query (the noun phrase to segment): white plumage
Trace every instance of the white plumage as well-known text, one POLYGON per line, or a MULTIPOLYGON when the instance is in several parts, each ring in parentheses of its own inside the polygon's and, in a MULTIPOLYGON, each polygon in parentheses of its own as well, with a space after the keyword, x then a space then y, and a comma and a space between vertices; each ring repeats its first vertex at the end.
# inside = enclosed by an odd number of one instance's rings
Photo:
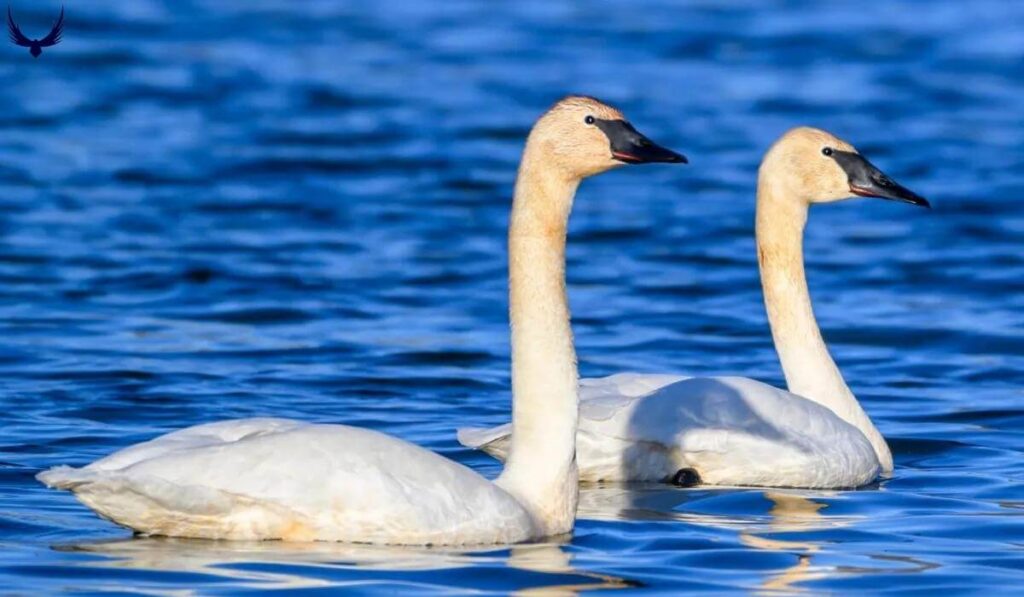
MULTIPOLYGON (((690 468, 698 472, 703 483, 714 485, 823 488, 852 487, 869 483, 881 470, 871 444, 861 432, 822 405, 751 379, 735 377, 701 378, 623 373, 604 378, 582 380, 579 428, 577 434, 577 457, 581 481, 617 480, 666 481, 681 469, 690 468)), ((481 449, 503 461, 507 454, 510 424, 490 429, 461 429, 458 441, 469 447, 481 449)))
POLYGON ((507 543, 531 538, 536 529, 527 511, 504 490, 462 465, 407 442, 372 430, 336 425, 316 425, 281 419, 242 419, 190 427, 122 450, 81 469, 58 467, 40 475, 40 480, 50 487, 73 490, 79 499, 104 517, 148 534, 216 539, 249 540, 268 538, 414 544, 507 543))
POLYGON ((437 544, 456 545, 514 543, 572 531, 578 497, 575 439, 578 404, 578 377, 565 288, 565 229, 580 180, 624 164, 614 153, 618 151, 632 163, 647 161, 684 161, 683 157, 653 144, 630 127, 620 112, 591 98, 569 97, 554 105, 530 131, 516 184, 510 228, 510 317, 512 322, 514 423, 519 438, 501 477, 492 483, 466 467, 410 443, 374 431, 338 425, 318 425, 280 419, 245 419, 190 427, 123 450, 80 469, 59 466, 37 476, 46 486, 73 491, 78 499, 104 517, 144 534, 234 540, 278 539, 292 541, 321 540, 391 544, 437 544), (614 130, 629 133, 612 137, 595 125, 597 117, 614 130), (621 153, 635 148, 637 156, 621 153))
MULTIPOLYGON (((666 481, 683 469, 692 469, 704 484, 818 488, 856 487, 872 481, 879 473, 892 471, 893 463, 888 445, 848 387, 827 348, 814 315, 804 272, 802 239, 810 205, 847 199, 853 194, 888 198, 928 206, 924 199, 897 184, 860 156, 851 145, 824 131, 803 127, 786 132, 767 152, 759 170, 756 224, 757 250, 768 320, 790 392, 739 377, 690 378, 668 375, 624 374, 581 382, 580 419, 577 432, 577 453, 582 480, 637 481, 666 481)), ((460 442, 504 459, 511 429, 507 425, 488 430, 466 429, 459 431, 460 442)))

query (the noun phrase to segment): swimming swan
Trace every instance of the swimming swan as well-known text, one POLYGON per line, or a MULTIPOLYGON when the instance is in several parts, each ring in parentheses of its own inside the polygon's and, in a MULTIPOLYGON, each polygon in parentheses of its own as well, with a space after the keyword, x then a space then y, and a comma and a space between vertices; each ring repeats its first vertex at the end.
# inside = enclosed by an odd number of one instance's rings
MULTIPOLYGON (((756 236, 764 297, 773 338, 790 391, 786 392, 751 379, 734 377, 689 378, 673 375, 622 374, 581 381, 581 408, 577 443, 581 480, 650 481, 668 480, 681 485, 693 484, 820 488, 856 487, 872 481, 881 471, 891 472, 894 463, 888 446, 845 383, 824 342, 814 316, 804 273, 802 237, 810 204, 837 201, 855 195, 891 199, 928 207, 927 201, 888 178, 847 143, 825 131, 801 127, 785 133, 766 153, 758 174, 756 236)), ((511 427, 506 425, 491 429, 460 429, 459 442, 505 459, 511 427)))
POLYGON ((192 426, 122 450, 77 470, 63 465, 37 475, 49 487, 68 490, 101 516, 143 534, 228 540, 319 540, 395 544, 486 544, 519 542, 572 531, 578 498, 575 441, 578 406, 578 378, 564 280, 566 226, 579 181, 627 163, 685 162, 685 157, 658 146, 636 131, 617 110, 590 98, 567 97, 543 115, 530 132, 519 169, 509 231, 514 446, 502 475, 493 483, 464 466, 418 446, 373 430, 279 419, 244 419, 192 426))

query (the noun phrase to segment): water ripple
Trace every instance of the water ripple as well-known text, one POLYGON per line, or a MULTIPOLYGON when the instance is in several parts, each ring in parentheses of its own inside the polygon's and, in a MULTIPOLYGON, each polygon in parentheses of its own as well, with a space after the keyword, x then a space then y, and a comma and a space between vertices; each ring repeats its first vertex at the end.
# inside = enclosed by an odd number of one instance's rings
MULTIPOLYGON (((1018 584, 1024 564, 1024 489, 1019 428, 1024 421, 1024 264, 1018 239, 1024 230, 1024 161, 1018 148, 1024 135, 1024 8, 1001 0, 914 2, 717 1, 368 3, 327 0, 183 1, 115 0, 70 8, 67 41, 35 62, 13 47, 0 55, 0 72, 16 83, 0 89, 0 335, 0 584, 17 592, 108 591, 233 593, 263 589, 496 593, 610 589, 810 591, 1001 591, 1018 584), (931 214, 868 200, 814 209, 806 241, 816 311, 845 374, 894 449, 894 475, 856 492, 679 489, 611 484, 583 488, 577 533, 548 544, 468 551, 136 539, 33 480, 34 472, 57 463, 77 464, 181 426, 228 417, 275 415, 371 426, 425 445, 493 476, 498 465, 455 444, 454 427, 505 421, 509 402, 504 236, 515 166, 531 120, 562 93, 588 92, 619 104, 644 131, 693 158, 689 169, 649 168, 616 172, 583 185, 570 229, 569 283, 581 369, 587 377, 625 370, 746 375, 782 385, 761 304, 752 234, 754 178, 760 154, 781 131, 798 123, 821 125, 849 138, 887 170, 933 200, 931 214)), ((16 8, 25 29, 45 28, 59 3, 49 1, 16 8)))

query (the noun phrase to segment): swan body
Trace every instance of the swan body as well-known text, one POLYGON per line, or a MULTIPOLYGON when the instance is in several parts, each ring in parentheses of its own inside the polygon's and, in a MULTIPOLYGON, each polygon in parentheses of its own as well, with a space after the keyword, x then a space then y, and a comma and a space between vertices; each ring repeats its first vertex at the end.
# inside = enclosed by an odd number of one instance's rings
MULTIPOLYGON (((857 487, 870 482, 880 473, 892 471, 892 456, 887 444, 847 386, 825 344, 813 312, 804 272, 802 238, 810 204, 841 200, 853 195, 881 197, 927 206, 927 201, 892 181, 845 142, 824 131, 803 127, 788 131, 766 154, 759 171, 757 199, 757 245, 765 303, 771 330, 790 392, 749 379, 735 377, 695 378, 667 375, 624 374, 582 381, 577 444, 581 480, 634 481, 674 480, 677 473, 693 473, 703 484, 778 487, 829 488, 857 487)), ((492 429, 464 429, 459 432, 460 443, 504 459, 510 427, 503 426, 492 429)))
POLYGON ((340 425, 318 425, 283 419, 240 419, 190 427, 120 451, 78 470, 60 466, 39 476, 50 487, 75 491, 76 497, 103 517, 148 534, 211 539, 256 540, 265 538, 411 544, 478 544, 519 542, 538 535, 539 528, 525 508, 506 491, 462 465, 420 447, 376 431, 340 425))
POLYGON ((82 468, 56 467, 37 476, 48 487, 68 490, 99 515, 143 534, 213 539, 362 542, 388 544, 440 544, 455 545, 515 543, 572 531, 578 498, 575 445, 578 405, 578 377, 565 286, 565 242, 569 213, 581 179, 630 163, 686 161, 682 156, 656 145, 635 130, 619 111, 592 98, 572 96, 562 100, 540 118, 529 134, 516 182, 509 236, 509 275, 512 345, 513 427, 516 433, 503 474, 493 483, 464 466, 415 445, 375 431, 340 425, 310 424, 282 419, 246 419, 201 425, 174 432, 118 452, 82 468))
MULTIPOLYGON (((581 481, 623 480, 657 482, 669 480, 681 468, 697 471, 702 482, 708 485, 823 488, 854 487, 868 483, 880 473, 880 463, 864 434, 817 403, 751 379, 736 377, 684 378, 677 376, 624 373, 602 378, 581 380, 580 423, 577 434, 577 457, 581 481)), ((469 447, 481 449, 502 461, 506 458, 510 426, 504 425, 491 429, 462 429, 458 441, 469 447)))

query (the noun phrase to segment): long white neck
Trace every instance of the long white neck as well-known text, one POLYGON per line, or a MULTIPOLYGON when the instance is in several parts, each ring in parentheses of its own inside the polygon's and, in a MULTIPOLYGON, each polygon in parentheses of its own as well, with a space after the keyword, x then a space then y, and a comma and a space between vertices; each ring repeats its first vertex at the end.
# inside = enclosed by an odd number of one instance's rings
POLYGON ((575 447, 578 413, 578 375, 565 284, 565 253, 568 216, 579 180, 566 178, 544 167, 543 161, 534 156, 528 143, 517 181, 509 234, 510 300, 513 405, 511 450, 504 470, 497 483, 529 509, 545 535, 567 533, 573 528, 578 496, 578 473, 575 455, 575 447))
POLYGON ((846 384, 827 348, 814 315, 805 275, 802 244, 808 209, 806 202, 787 195, 787 191, 773 181, 771 173, 762 168, 758 186, 756 229, 758 253, 765 304, 775 345, 790 392, 824 405, 844 420, 861 430, 873 446, 884 471, 891 471, 893 467, 892 456, 887 444, 846 384))

